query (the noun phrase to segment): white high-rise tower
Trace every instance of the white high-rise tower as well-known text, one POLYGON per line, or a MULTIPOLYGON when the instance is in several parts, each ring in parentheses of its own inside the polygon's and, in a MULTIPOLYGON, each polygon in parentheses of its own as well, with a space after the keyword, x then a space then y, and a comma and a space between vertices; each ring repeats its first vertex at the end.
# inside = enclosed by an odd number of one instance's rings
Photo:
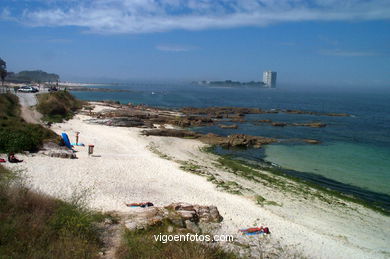
POLYGON ((270 71, 266 71, 264 72, 263 73, 263 83, 264 83, 266 87, 271 88, 275 88, 276 86, 276 82, 277 72, 270 71))

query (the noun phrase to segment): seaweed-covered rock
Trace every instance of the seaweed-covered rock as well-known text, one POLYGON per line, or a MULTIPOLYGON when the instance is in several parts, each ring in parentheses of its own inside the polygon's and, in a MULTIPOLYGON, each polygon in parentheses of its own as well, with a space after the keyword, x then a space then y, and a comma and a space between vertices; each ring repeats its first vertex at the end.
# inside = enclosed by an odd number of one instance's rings
POLYGON ((185 130, 171 129, 167 129, 159 128, 161 129, 144 130, 141 132, 143 135, 150 136, 158 136, 177 137, 183 138, 187 137, 196 138, 200 136, 200 135, 194 132, 185 130))

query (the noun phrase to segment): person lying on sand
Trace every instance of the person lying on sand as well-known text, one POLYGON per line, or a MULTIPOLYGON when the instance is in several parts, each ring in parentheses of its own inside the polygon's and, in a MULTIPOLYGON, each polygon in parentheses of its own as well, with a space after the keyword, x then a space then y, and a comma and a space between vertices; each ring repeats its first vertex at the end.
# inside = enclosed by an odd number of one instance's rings
POLYGON ((141 208, 147 207, 154 206, 153 203, 149 202, 144 202, 140 203, 127 203, 126 206, 131 207, 143 207, 141 208))
POLYGON ((20 160, 16 158, 14 153, 12 152, 8 154, 8 161, 11 163, 19 163, 24 161, 22 160, 20 160))

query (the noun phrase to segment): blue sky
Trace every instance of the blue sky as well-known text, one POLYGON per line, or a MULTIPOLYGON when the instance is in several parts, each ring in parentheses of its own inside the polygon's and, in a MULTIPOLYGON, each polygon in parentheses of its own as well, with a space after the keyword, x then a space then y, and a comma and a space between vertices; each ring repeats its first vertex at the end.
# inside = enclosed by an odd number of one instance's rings
POLYGON ((37 69, 58 73, 63 80, 83 81, 116 80, 221 80, 228 79, 245 81, 262 79, 262 71, 271 69, 277 71, 279 83, 289 85, 312 85, 353 87, 358 86, 390 86, 390 1, 380 0, 216 0, 66 0, 1 0, 0 15, 0 57, 6 61, 10 71, 37 69))

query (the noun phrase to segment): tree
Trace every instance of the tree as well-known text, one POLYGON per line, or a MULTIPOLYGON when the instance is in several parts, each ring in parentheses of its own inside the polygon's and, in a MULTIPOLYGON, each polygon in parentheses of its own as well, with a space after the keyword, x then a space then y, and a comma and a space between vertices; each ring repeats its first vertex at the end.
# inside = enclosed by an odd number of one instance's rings
POLYGON ((2 86, 4 86, 4 82, 6 75, 7 77, 6 62, 0 58, 0 75, 2 83, 2 86))

